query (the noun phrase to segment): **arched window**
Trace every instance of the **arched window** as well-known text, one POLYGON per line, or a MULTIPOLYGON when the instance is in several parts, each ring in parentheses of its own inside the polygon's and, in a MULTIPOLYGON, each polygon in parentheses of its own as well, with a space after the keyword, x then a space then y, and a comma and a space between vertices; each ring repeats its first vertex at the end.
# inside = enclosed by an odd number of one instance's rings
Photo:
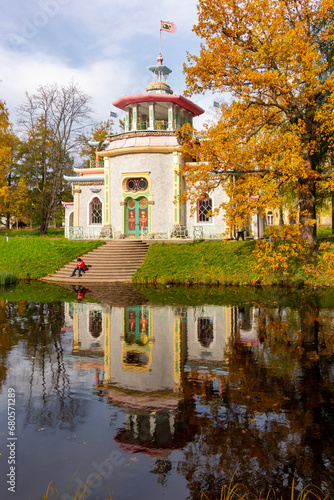
POLYGON ((198 335, 198 339, 200 343, 203 347, 208 348, 212 342, 214 337, 213 324, 213 319, 211 318, 198 318, 198 323, 197 327, 198 335))
POLYGON ((274 223, 274 216, 272 212, 271 211, 267 213, 267 225, 273 225, 274 223))
POLYGON ((97 197, 94 197, 91 202, 90 205, 90 224, 102 224, 102 204, 101 200, 97 197))
POLYGON ((197 222, 211 222, 212 220, 212 199, 209 197, 207 197, 203 199, 198 201, 197 214, 197 222))
POLYGON ((89 312, 89 331, 91 335, 95 338, 99 337, 101 335, 102 331, 102 313, 103 312, 94 310, 89 312))

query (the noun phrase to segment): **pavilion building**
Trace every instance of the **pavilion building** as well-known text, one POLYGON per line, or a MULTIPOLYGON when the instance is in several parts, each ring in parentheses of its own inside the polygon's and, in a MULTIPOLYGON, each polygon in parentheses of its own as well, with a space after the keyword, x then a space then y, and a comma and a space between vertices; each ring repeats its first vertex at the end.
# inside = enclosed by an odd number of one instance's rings
POLYGON ((180 173, 183 160, 181 156, 181 147, 177 139, 176 130, 186 123, 193 124, 193 119, 205 112, 203 109, 182 95, 174 94, 168 83, 168 75, 172 72, 164 63, 160 53, 156 64, 148 67, 152 74, 152 80, 146 88, 146 92, 142 94, 123 96, 113 102, 114 106, 125 112, 124 130, 121 134, 107 136, 102 143, 95 143, 97 160, 95 168, 74 168, 76 176, 65 176, 65 180, 72 182, 74 201, 65 205, 65 217, 66 235, 71 238, 136 238, 159 239, 204 237, 213 238, 222 236, 226 229, 222 220, 222 215, 211 215, 212 210, 228 198, 222 187, 198 200, 195 214, 191 209, 190 202, 181 202, 179 197, 184 189, 184 182, 180 173))

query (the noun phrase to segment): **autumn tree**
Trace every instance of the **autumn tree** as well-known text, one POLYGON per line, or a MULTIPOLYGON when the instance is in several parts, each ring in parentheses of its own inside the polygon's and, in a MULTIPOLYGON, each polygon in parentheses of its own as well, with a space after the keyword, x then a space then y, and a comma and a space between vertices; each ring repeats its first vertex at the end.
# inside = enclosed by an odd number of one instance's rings
POLYGON ((83 159, 85 168, 95 167, 96 163, 96 151, 97 145, 103 143, 107 135, 113 135, 112 129, 113 127, 113 120, 105 120, 107 121, 102 121, 91 128, 90 132, 80 134, 77 139, 79 148, 79 156, 83 159))
POLYGON ((9 118, 9 114, 4 102, 0 100, 0 215, 5 214, 9 198, 9 193, 10 189, 8 185, 7 179, 8 171, 8 160, 11 154, 11 143, 12 129, 11 124, 9 118))
POLYGON ((21 166, 21 142, 13 130, 8 111, 4 103, 0 100, 0 214, 4 219, 8 230, 13 222, 21 221, 28 222, 29 214, 29 194, 24 176, 22 175, 21 166))
POLYGON ((333 168, 328 160, 333 149, 333 131, 334 79, 333 70, 334 12, 332 0, 245 0, 198 0, 199 19, 193 30, 203 41, 199 55, 189 55, 185 69, 188 94, 210 91, 228 93, 228 99, 222 103, 220 117, 214 125, 206 126, 200 145, 190 137, 189 130, 184 135, 184 155, 198 160, 186 163, 184 173, 187 183, 186 195, 194 201, 211 189, 223 184, 229 196, 229 202, 222 205, 229 225, 246 218, 259 209, 280 207, 279 195, 283 192, 293 193, 298 203, 301 237, 313 247, 316 234, 316 202, 318 193, 322 190, 330 191, 333 168))
POLYGON ((87 124, 91 111, 89 106, 91 98, 84 93, 74 84, 70 83, 67 87, 58 87, 56 84, 38 87, 36 93, 30 95, 26 92, 26 102, 19 107, 20 117, 20 123, 25 133, 25 162, 26 168, 30 173, 30 178, 38 195, 38 202, 40 210, 40 233, 45 234, 49 224, 50 218, 61 201, 61 194, 64 187, 63 176, 73 164, 73 154, 76 150, 77 144, 76 140, 82 127, 87 124))

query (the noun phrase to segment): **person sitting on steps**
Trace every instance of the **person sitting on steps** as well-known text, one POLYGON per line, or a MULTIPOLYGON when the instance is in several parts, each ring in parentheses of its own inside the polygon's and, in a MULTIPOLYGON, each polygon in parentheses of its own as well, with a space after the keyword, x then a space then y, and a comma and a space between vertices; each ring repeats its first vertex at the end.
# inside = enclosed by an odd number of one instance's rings
POLYGON ((84 273, 87 269, 87 268, 84 262, 81 258, 78 258, 77 260, 77 264, 73 272, 70 276, 71 277, 75 276, 76 271, 78 270, 78 277, 81 277, 82 270, 84 273))

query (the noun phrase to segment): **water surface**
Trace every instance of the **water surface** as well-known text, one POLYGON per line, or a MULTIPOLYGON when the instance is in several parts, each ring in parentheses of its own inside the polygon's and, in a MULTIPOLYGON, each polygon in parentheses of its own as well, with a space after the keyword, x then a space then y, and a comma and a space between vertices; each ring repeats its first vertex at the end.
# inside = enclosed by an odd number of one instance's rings
POLYGON ((135 290, 131 287, 101 288, 82 291, 28 285, 0 293, 0 398, 1 426, 0 435, 1 499, 17 498, 21 500, 42 498, 50 482, 54 481, 61 498, 88 480, 91 484, 91 498, 120 500, 131 499, 200 499, 203 492, 212 500, 220 497, 221 488, 234 476, 258 494, 272 487, 287 499, 293 479, 300 490, 311 482, 332 496, 334 491, 334 310, 331 301, 314 293, 295 293, 275 290, 254 292, 240 289, 192 290, 175 288, 158 291, 154 289, 135 290), (9 491, 7 482, 10 437, 7 425, 7 390, 16 394, 15 495, 9 491))

